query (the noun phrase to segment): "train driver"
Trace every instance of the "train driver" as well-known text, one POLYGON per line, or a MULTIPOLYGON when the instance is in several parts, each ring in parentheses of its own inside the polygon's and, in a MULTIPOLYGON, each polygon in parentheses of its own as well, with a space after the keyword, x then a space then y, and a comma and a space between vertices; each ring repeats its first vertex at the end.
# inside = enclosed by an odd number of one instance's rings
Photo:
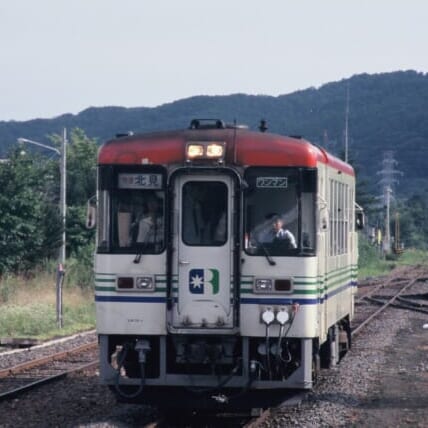
POLYGON ((278 216, 275 216, 272 221, 271 227, 264 235, 261 239, 261 243, 273 243, 280 242, 286 243, 287 247, 292 249, 297 248, 296 240, 293 234, 289 230, 284 227, 284 222, 282 218, 278 216))

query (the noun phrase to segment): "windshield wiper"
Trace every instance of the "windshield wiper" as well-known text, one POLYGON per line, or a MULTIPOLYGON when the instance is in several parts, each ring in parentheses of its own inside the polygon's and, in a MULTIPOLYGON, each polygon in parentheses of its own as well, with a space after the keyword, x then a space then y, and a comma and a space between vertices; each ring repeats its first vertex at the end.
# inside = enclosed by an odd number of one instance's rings
POLYGON ((270 266, 276 265, 276 263, 272 258, 267 249, 262 243, 259 243, 263 251, 268 262, 270 266))
POLYGON ((253 238, 257 246, 257 248, 261 248, 269 264, 269 265, 273 266, 277 264, 276 263, 272 258, 269 252, 262 242, 260 242, 257 238, 253 237, 253 238))

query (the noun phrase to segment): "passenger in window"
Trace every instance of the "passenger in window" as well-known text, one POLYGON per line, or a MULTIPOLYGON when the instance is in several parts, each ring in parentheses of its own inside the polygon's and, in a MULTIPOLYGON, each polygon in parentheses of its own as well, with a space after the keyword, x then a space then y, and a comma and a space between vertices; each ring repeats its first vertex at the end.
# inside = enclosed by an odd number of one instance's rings
POLYGON ((138 232, 136 240, 137 243, 160 243, 163 239, 163 229, 162 206, 161 201, 154 194, 150 194, 145 198, 143 216, 139 219, 137 219, 138 228, 138 232))
POLYGON ((224 211, 220 214, 215 231, 214 240, 217 242, 224 242, 226 239, 226 231, 227 227, 226 223, 227 219, 226 212, 224 211))

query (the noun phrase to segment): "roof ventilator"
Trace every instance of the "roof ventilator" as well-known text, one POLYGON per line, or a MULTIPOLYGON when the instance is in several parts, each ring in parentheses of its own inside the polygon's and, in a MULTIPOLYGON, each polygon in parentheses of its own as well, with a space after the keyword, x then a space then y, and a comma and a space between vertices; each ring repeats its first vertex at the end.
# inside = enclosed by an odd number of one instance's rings
POLYGON ((226 126, 225 122, 219 119, 193 119, 190 124, 189 129, 224 129, 227 127, 226 126))

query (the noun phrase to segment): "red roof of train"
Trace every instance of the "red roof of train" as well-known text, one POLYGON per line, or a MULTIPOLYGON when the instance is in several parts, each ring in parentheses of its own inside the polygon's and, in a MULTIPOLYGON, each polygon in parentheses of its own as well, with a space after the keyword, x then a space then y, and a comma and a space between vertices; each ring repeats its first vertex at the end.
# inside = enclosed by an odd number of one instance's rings
POLYGON ((226 143, 226 150, 225 165, 231 164, 246 166, 298 166, 315 167, 320 162, 327 164, 346 174, 354 175, 354 170, 350 165, 333 156, 322 149, 301 138, 281 136, 276 134, 256 132, 245 129, 193 129, 177 131, 151 133, 124 137, 108 141, 99 149, 98 164, 120 164, 124 165, 147 164, 185 164, 185 148, 187 143, 193 141, 217 141, 226 143))

